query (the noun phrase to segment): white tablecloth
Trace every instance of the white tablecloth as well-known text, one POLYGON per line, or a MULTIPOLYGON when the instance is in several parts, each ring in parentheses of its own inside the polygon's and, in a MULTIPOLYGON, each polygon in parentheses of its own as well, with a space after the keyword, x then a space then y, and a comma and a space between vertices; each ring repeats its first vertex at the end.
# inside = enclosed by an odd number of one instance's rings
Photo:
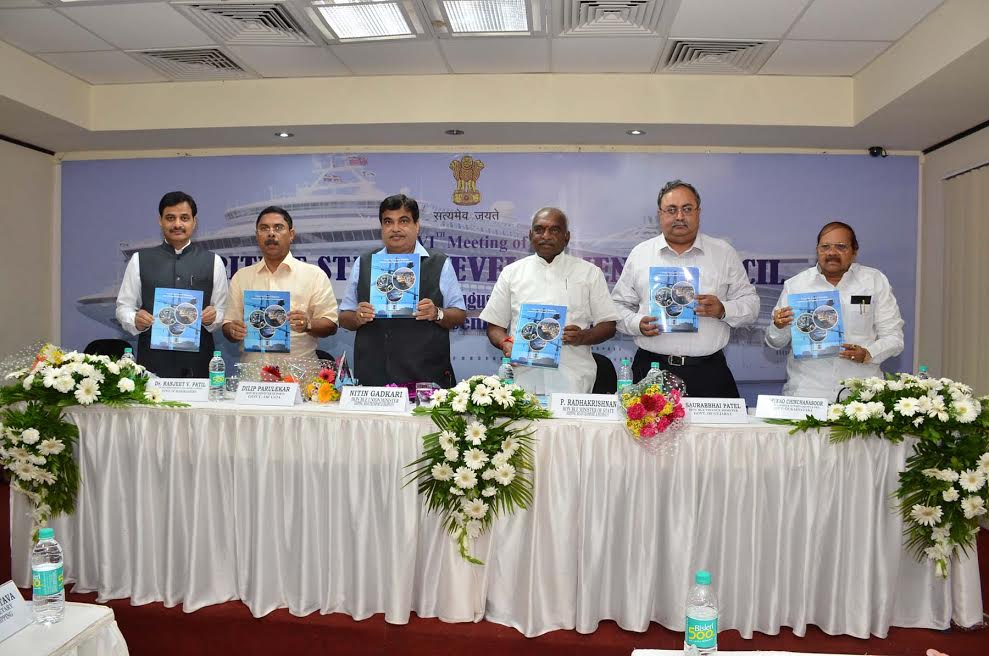
MULTIPOLYGON (((774 634, 787 625, 801 636, 809 623, 835 634, 885 636, 889 626, 946 628, 951 619, 966 627, 981 621, 982 604, 975 558, 958 563, 947 583, 902 549, 902 526, 891 497, 911 445, 864 439, 831 446, 823 434, 789 436, 784 428, 770 426, 690 427, 674 457, 648 455, 626 437, 620 424, 550 420, 539 423, 534 508, 500 520, 476 548, 486 567, 461 562, 434 515, 426 515, 412 485, 403 488, 404 467, 419 455, 421 434, 431 430, 428 418, 352 414, 313 406, 285 411, 216 404, 183 410, 86 408, 71 410, 82 434, 79 453, 83 483, 76 515, 53 522, 66 550, 66 578, 103 599, 131 597, 135 604, 159 601, 192 609, 240 598, 257 617, 283 606, 295 614, 342 612, 359 619, 381 612, 390 623, 406 623, 410 613, 452 621, 487 619, 515 627, 530 636, 563 627, 591 633, 603 619, 613 619, 624 628, 643 632, 651 621, 682 631, 684 599, 694 569, 710 569, 720 601, 720 627, 774 634)), ((11 514, 15 581, 27 583, 29 524, 24 501, 15 495, 11 514)))
POLYGON ((47 626, 32 624, 0 643, 0 656, 128 656, 127 646, 114 619, 113 611, 108 607, 90 604, 70 603, 66 603, 65 618, 59 623, 47 626))

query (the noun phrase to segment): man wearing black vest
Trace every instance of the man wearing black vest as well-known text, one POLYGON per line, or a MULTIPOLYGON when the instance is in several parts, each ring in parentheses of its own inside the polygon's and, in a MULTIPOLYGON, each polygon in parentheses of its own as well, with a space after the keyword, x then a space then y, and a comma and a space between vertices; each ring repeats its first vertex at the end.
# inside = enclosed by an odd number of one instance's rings
POLYGON ((414 199, 400 194, 386 198, 379 207, 379 220, 384 248, 363 254, 355 260, 350 275, 346 294, 340 305, 340 326, 357 332, 355 340, 355 375, 361 384, 372 386, 418 382, 433 382, 445 387, 453 387, 455 380, 450 355, 449 330, 463 323, 466 317, 466 307, 461 289, 450 261, 440 251, 424 248, 418 241, 419 229, 419 207, 414 199), (386 252, 390 254, 420 254, 420 297, 414 318, 375 319, 374 307, 370 303, 371 255, 386 252))
POLYGON ((116 318, 126 331, 138 337, 137 362, 162 377, 208 377, 208 364, 214 350, 213 331, 221 325, 228 292, 225 268, 219 256, 191 242, 196 226, 197 207, 193 198, 181 190, 164 194, 159 204, 159 221, 164 241, 161 245, 141 250, 133 254, 126 268, 116 302, 116 318), (199 352, 159 350, 152 349, 150 339, 155 288, 193 289, 204 292, 199 352))

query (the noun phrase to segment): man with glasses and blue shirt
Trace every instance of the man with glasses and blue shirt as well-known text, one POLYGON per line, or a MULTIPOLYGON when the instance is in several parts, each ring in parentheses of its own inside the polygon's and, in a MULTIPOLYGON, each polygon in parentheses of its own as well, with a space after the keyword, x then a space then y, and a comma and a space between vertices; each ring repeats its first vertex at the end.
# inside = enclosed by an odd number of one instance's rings
POLYGON ((786 348, 791 342, 791 325, 794 320, 794 310, 786 303, 790 294, 838 290, 841 301, 841 312, 846 338, 837 357, 795 359, 791 351, 787 363, 787 380, 783 388, 784 395, 836 399, 844 378, 881 376, 880 363, 902 352, 904 346, 903 323, 896 299, 886 276, 876 269, 855 263, 859 246, 853 227, 845 223, 833 220, 820 230, 817 240, 817 264, 785 281, 782 293, 773 311, 772 322, 766 329, 765 339, 768 346, 778 349, 786 348))
POLYGON ((466 317, 466 306, 461 288, 451 263, 443 252, 423 247, 419 240, 419 206, 415 199, 399 194, 384 199, 378 208, 383 248, 363 254, 354 261, 348 281, 348 286, 340 307, 340 324, 346 329, 356 331, 354 360, 355 374, 360 384, 372 386, 433 382, 445 388, 451 387, 456 383, 450 356, 450 330, 463 324, 466 317), (419 300, 413 318, 375 318, 375 308, 370 302, 371 256, 381 253, 398 254, 418 254, 420 258, 419 300))
POLYGON ((261 211, 256 221, 256 237, 263 259, 256 264, 239 269, 230 281, 230 298, 223 324, 223 334, 232 342, 241 343, 248 333, 244 318, 244 291, 286 291, 290 293, 290 310, 286 316, 290 329, 290 350, 289 354, 248 352, 242 353, 241 359, 245 362, 262 360, 276 364, 280 360, 316 357, 315 352, 319 339, 336 333, 338 319, 337 302, 329 279, 319 267, 296 259, 291 255, 290 248, 295 236, 292 217, 284 208, 271 206, 261 211))
POLYGON ((731 329, 752 324, 757 318, 760 305, 759 298, 736 251, 728 242, 699 232, 701 205, 699 194, 692 185, 676 179, 665 185, 658 195, 658 215, 661 234, 634 247, 611 294, 622 315, 617 329, 632 336, 638 348, 632 362, 633 380, 640 381, 654 362, 684 380, 687 394, 693 397, 738 398, 739 392, 723 351, 729 340, 731 329), (696 297, 697 332, 661 332, 656 317, 649 314, 651 290, 650 267, 698 267, 700 279, 696 297))

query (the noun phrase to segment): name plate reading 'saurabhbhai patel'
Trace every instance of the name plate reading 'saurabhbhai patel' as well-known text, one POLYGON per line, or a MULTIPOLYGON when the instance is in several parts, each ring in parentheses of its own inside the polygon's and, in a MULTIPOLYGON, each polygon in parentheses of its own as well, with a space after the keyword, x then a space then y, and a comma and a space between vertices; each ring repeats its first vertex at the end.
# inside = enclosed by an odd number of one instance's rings
POLYGON ((687 423, 702 424, 747 424, 749 420, 744 399, 689 397, 683 397, 682 401, 685 409, 687 423))
POLYGON ((385 412, 398 413, 407 413, 409 409, 409 401, 408 392, 405 387, 360 387, 346 386, 341 389, 340 410, 385 412))
POLYGON ((291 406, 302 403, 301 395, 298 383, 256 382, 241 382, 238 386, 235 400, 236 404, 271 406, 291 406))
POLYGON ((617 397, 610 395, 584 394, 556 393, 551 395, 551 402, 550 409, 554 417, 559 418, 611 421, 624 421, 625 417, 620 408, 617 397))

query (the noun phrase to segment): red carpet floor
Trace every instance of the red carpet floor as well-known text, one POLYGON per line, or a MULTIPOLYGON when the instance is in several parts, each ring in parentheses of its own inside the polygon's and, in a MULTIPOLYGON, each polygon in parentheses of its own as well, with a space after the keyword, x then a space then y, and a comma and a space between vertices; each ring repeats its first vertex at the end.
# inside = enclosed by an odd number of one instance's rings
MULTIPOLYGON (((582 635, 572 631, 557 631, 529 640, 514 629, 486 622, 474 624, 446 624, 437 620, 414 618, 405 626, 387 624, 381 615, 359 622, 343 615, 311 615, 300 619, 281 609, 262 618, 253 618, 243 603, 230 602, 186 614, 179 608, 166 608, 160 603, 132 607, 127 600, 109 602, 133 656, 160 655, 236 654, 242 656, 282 654, 401 654, 405 656, 466 653, 555 656, 560 655, 626 655, 636 648, 675 649, 682 647, 682 635, 654 624, 646 633, 625 632, 612 622, 604 622, 593 635, 582 635)), ((920 656, 931 646, 954 656, 989 656, 989 628, 941 631, 893 628, 887 638, 863 640, 849 637, 827 635, 812 626, 804 638, 795 637, 788 629, 776 636, 758 634, 746 641, 733 631, 719 633, 720 650, 772 650, 900 656, 920 656)), ((0 580, 10 579, 9 503, 0 504, 0 580)), ((983 531, 978 540, 983 598, 989 600, 989 532, 983 531)), ((69 600, 95 603, 95 594, 69 594, 69 600)), ((5 484, 0 489, 0 499, 7 499, 8 490, 5 484)))

